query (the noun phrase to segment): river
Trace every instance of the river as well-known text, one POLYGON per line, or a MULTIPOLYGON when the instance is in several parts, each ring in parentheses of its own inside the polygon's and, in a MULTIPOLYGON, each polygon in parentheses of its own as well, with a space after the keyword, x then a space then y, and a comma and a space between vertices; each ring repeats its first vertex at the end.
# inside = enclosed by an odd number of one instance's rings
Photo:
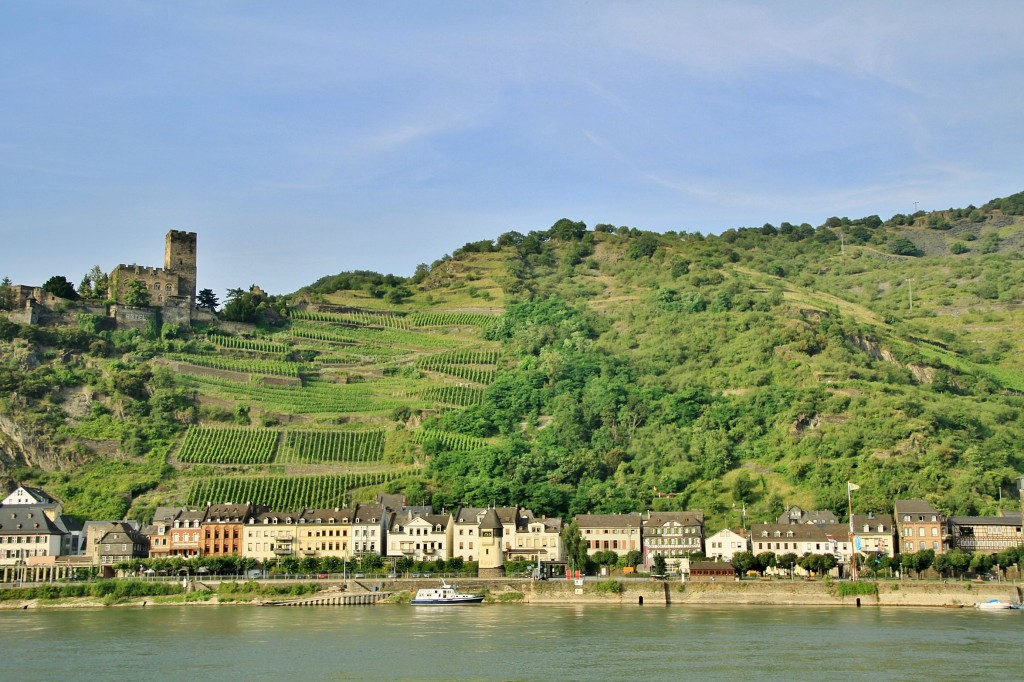
POLYGON ((534 606, 518 604, 459 607, 414 607, 406 605, 327 607, 176 606, 14 611, 0 612, 0 680, 154 680, 434 680, 713 680, 782 679, 805 680, 906 680, 1021 679, 1024 675, 1024 617, 1021 612, 979 612, 973 609, 852 608, 820 607, 604 606, 600 605, 534 606))

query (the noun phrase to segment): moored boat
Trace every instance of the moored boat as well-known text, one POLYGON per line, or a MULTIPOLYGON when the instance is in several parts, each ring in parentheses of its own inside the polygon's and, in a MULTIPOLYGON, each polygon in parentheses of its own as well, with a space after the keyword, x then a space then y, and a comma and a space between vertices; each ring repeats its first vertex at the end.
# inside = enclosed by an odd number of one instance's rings
POLYGON ((451 605, 480 604, 485 596, 459 593, 455 586, 448 584, 442 579, 439 587, 418 589, 411 603, 415 605, 451 605))
POLYGON ((976 603, 975 607, 981 610, 1004 610, 1016 608, 1017 605, 997 599, 990 599, 990 600, 976 603))

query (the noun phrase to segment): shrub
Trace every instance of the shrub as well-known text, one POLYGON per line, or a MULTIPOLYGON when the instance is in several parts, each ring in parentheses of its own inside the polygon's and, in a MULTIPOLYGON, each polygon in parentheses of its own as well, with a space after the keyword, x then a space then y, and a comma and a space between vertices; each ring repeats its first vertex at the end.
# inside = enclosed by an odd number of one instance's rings
POLYGON ((606 580, 597 583, 594 588, 594 592, 601 594, 622 594, 625 590, 625 586, 621 583, 615 580, 606 580))

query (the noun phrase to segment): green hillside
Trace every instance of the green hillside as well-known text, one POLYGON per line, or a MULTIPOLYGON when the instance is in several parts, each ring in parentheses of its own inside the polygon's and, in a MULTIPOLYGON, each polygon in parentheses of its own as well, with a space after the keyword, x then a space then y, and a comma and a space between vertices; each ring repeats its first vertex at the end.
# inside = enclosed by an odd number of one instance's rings
POLYGON ((831 218, 823 225, 766 225, 707 236, 558 221, 551 228, 467 245, 407 278, 359 272, 326 277, 291 295, 252 302, 279 311, 255 325, 221 324, 140 332, 106 331, 87 315, 74 328, 28 328, 0 321, 0 416, 0 476, 48 489, 66 502, 67 511, 89 518, 148 515, 157 504, 253 501, 285 506, 350 504, 387 490, 436 507, 521 503, 542 514, 703 508, 714 525, 738 525, 741 508, 754 520, 773 518, 789 503, 845 512, 847 479, 860 484, 855 510, 889 511, 894 497, 925 497, 949 513, 992 513, 1002 498, 1015 499, 1014 479, 1024 472, 1024 361, 1020 352, 1024 291, 1024 194, 980 206, 890 218, 831 218))

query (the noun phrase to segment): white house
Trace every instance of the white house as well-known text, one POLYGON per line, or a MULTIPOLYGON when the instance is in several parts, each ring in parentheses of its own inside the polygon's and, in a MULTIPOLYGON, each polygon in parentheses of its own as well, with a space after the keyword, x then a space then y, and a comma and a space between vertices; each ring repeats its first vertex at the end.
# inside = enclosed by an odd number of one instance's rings
POLYGON ((750 546, 749 539, 729 529, 724 529, 707 538, 705 542, 706 549, 705 553, 708 558, 724 561, 731 562, 734 555, 739 552, 749 551, 750 546))

